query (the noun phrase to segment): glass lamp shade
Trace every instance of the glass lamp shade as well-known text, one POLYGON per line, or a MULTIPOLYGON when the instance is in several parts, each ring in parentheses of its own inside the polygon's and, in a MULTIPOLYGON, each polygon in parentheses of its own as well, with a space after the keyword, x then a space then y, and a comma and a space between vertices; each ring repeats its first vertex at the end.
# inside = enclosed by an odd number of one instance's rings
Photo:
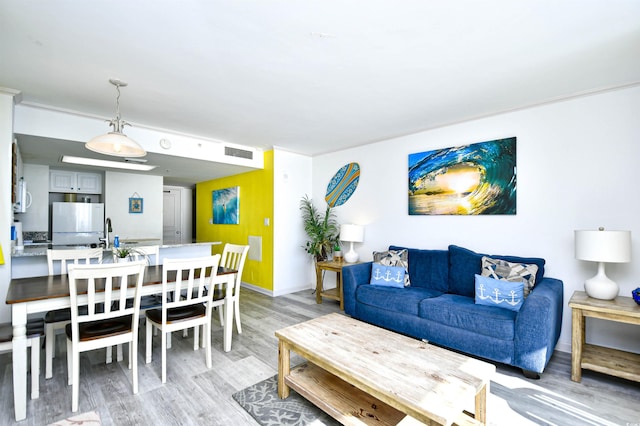
POLYGON ((111 132, 93 138, 85 145, 87 149, 103 154, 108 155, 124 157, 141 157, 146 155, 145 151, 139 144, 122 133, 116 132, 111 132))

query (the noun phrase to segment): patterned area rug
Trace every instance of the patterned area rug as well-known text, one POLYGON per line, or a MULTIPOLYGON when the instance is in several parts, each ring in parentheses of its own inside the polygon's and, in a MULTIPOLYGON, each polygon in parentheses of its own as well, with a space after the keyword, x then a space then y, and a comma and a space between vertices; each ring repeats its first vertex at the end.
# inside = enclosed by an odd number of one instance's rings
POLYGON ((68 418, 57 421, 48 425, 49 426, 63 426, 74 425, 93 426, 102 425, 101 419, 99 413, 95 411, 91 411, 73 416, 68 418))
POLYGON ((307 425, 320 426, 324 425, 329 426, 339 425, 340 424, 293 390, 288 398, 283 400, 278 397, 277 388, 277 375, 272 377, 233 394, 234 399, 262 426, 288 425, 303 426, 307 425))

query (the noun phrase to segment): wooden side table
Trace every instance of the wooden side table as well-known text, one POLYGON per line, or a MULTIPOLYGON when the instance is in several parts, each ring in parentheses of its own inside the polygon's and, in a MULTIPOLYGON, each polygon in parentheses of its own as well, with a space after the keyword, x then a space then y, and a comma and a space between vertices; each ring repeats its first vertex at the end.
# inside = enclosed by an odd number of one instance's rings
POLYGON ((348 265, 352 265, 356 263, 338 262, 331 260, 333 261, 320 261, 316 262, 316 300, 317 304, 322 304, 322 297, 324 297, 339 301, 341 310, 344 310, 344 305, 342 287, 342 267, 348 265), (336 272, 336 285, 335 289, 323 290, 323 277, 322 272, 323 270, 336 272))
POLYGON ((618 296, 613 300, 602 300, 591 298, 583 291, 575 291, 568 304, 572 309, 572 363, 571 380, 581 382, 582 369, 587 369, 631 380, 640 382, 640 355, 615 349, 585 343, 585 317, 589 317, 618 322, 640 325, 640 308, 631 297, 618 296))

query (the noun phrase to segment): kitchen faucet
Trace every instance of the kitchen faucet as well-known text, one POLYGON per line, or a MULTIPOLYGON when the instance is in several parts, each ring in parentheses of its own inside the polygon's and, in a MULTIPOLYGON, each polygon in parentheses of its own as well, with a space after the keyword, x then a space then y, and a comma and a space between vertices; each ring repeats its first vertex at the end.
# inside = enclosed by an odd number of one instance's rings
POLYGON ((105 249, 109 249, 109 243, 110 239, 109 235, 112 230, 111 222, 110 218, 106 218, 105 223, 105 238, 101 238, 100 241, 104 241, 105 243, 105 249))

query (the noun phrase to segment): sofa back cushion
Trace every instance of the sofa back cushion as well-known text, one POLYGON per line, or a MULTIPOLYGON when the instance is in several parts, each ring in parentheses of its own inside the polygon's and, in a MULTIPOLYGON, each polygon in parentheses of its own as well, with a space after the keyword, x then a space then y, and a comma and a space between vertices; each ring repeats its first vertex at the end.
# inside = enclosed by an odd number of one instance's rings
POLYGON ((411 286, 419 287, 437 291, 443 293, 447 293, 449 286, 448 280, 449 266, 449 254, 447 250, 424 250, 395 246, 390 246, 388 250, 397 250, 408 249, 408 270, 411 281, 411 286))
POLYGON ((449 245, 449 293, 470 297, 474 297, 475 289, 475 274, 481 275, 482 266, 482 255, 468 249, 454 245, 449 245))
POLYGON ((536 274, 536 282, 541 281, 544 275, 544 270, 545 260, 541 258, 495 255, 477 253, 468 249, 454 245, 449 245, 449 292, 455 294, 461 295, 469 297, 474 297, 475 291, 475 275, 481 275, 482 267, 482 256, 488 256, 492 258, 505 260, 513 263, 534 264, 538 266, 536 274))

